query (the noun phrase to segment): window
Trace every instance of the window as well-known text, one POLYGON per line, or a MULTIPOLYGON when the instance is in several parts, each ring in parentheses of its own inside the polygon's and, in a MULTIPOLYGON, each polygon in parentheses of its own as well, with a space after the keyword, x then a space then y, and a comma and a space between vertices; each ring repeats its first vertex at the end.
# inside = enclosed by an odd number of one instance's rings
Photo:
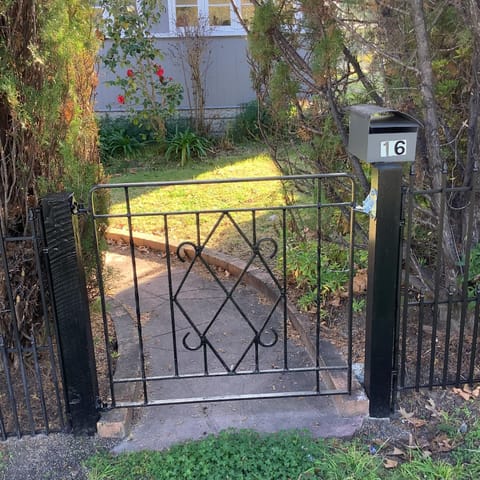
POLYGON ((221 25, 223 26, 227 26, 231 25, 231 20, 230 3, 225 2, 225 0, 209 0, 208 5, 208 11, 209 25, 213 26, 217 26, 221 25))
MULTIPOLYGON (((229 0, 170 0, 169 4, 171 32, 174 32, 176 28, 190 26, 194 26, 198 25, 200 19, 205 19, 205 23, 212 28, 212 33, 243 33, 243 28, 238 20, 229 0)), ((250 0, 237 0, 237 4, 243 18, 248 21, 252 18, 254 7, 250 0)))

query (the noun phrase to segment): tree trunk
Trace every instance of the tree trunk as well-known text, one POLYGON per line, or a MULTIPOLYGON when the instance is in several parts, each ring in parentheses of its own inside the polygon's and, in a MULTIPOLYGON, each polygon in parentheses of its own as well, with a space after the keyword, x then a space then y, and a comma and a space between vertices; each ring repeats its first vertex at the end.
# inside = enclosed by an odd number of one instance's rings
MULTIPOLYGON (((416 40, 417 56, 417 66, 420 78, 420 85, 423 99, 424 119, 424 130, 426 142, 428 172, 431 178, 432 187, 439 190, 442 186, 443 161, 441 156, 440 125, 437 104, 434 91, 434 80, 429 43, 429 37, 427 32, 423 0, 410 0, 416 40)), ((447 208, 443 212, 443 219, 441 209, 441 200, 439 195, 434 195, 432 201, 432 207, 440 223, 443 221, 442 244, 444 259, 444 269, 447 285, 455 285, 456 277, 456 265, 459 259, 456 253, 455 241, 450 226, 450 219, 447 208)))
MULTIPOLYGON (((480 0, 469 0, 460 6, 461 14, 466 24, 469 28, 471 32, 473 42, 472 49, 471 68, 470 91, 469 111, 467 127, 467 149, 464 170, 463 186, 470 186, 474 180, 473 176, 475 167, 480 157, 480 0)), ((472 235, 474 245, 480 241, 480 211, 478 208, 474 210, 473 230, 472 235)), ((465 209, 463 216, 463 225, 467 226, 467 209, 465 209)), ((468 201, 467 197, 464 201, 468 201)))

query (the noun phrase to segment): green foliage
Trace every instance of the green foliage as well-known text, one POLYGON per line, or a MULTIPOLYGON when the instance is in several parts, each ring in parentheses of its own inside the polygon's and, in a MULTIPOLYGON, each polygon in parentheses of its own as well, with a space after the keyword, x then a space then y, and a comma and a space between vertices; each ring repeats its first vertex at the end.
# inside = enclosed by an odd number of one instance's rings
POLYGON ((337 70, 343 52, 344 40, 342 31, 332 23, 325 30, 325 34, 318 39, 313 48, 312 69, 315 74, 324 77, 334 74, 337 70))
MULTIPOLYGON (((477 295, 477 293, 480 288, 480 242, 471 248, 470 252, 470 256, 468 276, 468 292, 469 296, 473 297, 477 295)), ((459 262, 459 266, 465 269, 465 256, 464 254, 459 262)), ((463 283, 465 276, 461 274, 458 279, 459 286, 461 287, 463 283)))
MULTIPOLYGON (((94 8, 89 0, 73 0, 66 2, 59 0, 13 0, 0 6, 0 116, 0 219, 6 235, 21 235, 25 232, 28 206, 36 206, 40 197, 62 190, 73 191, 78 202, 87 203, 89 189, 104 176, 99 160, 97 142, 97 128, 93 111, 93 92, 97 81, 95 66, 98 44, 93 27, 94 8)), ((24 286, 16 301, 30 306, 23 313, 21 338, 28 340, 34 327, 41 336, 39 299, 33 292, 38 292, 35 270, 28 253, 22 248, 10 252, 11 269, 28 273, 22 279, 24 286)), ((85 250, 83 256, 89 273, 93 264, 93 251, 90 247, 92 232, 86 222, 80 221, 81 237, 85 250)), ((8 322, 0 324, 0 330, 9 346, 12 338, 12 327, 8 322)), ((104 206, 109 201, 105 197, 104 206)))
POLYGON ((151 27, 159 22, 162 14, 162 9, 155 0, 141 0, 135 3, 128 0, 103 0, 99 3, 108 14, 103 18, 100 27, 111 42, 108 51, 102 56, 103 64, 116 76, 109 84, 118 88, 117 102, 126 109, 132 117, 136 117, 139 123, 152 130, 155 138, 160 141, 165 135, 165 121, 174 114, 182 99, 183 90, 181 85, 165 72, 160 62, 164 57, 162 51, 158 48, 154 37, 151 33, 151 27))
POLYGON ((280 11, 273 0, 268 0, 256 6, 253 17, 251 31, 248 37, 250 53, 262 69, 268 68, 272 58, 276 58, 280 52, 276 45, 271 40, 271 32, 278 24, 278 20, 280 15, 280 11))
POLYGON ((475 419, 472 426, 467 431, 463 439, 463 441, 457 449, 455 449, 452 455, 456 463, 462 465, 466 474, 466 478, 472 479, 476 478, 480 478, 480 419, 475 419))
MULTIPOLYGON (((263 435, 249 430, 225 431, 216 436, 211 435, 200 441, 176 445, 164 452, 145 452, 122 455, 115 457, 108 455, 98 455, 88 462, 89 470, 95 472, 95 476, 90 476, 90 480, 111 480, 119 478, 126 480, 145 480, 149 479, 162 480, 175 479, 190 480, 207 480, 248 479, 277 480, 295 478, 315 478, 308 476, 303 477, 303 473, 310 470, 314 464, 322 465, 333 449, 330 443, 322 440, 314 440, 309 434, 300 432, 287 432, 263 435)), ((337 473, 344 476, 324 478, 347 478, 349 466, 337 468, 337 473)), ((373 463, 378 463, 378 459, 367 458, 371 468, 373 463)), ((357 467, 354 471, 361 472, 365 471, 357 467)))
MULTIPOLYGON (((98 45, 92 32, 92 22, 93 10, 88 0, 75 0, 66 4, 60 1, 39 2, 36 9, 26 4, 21 12, 31 12, 23 16, 16 10, 19 2, 11 1, 2 11, 4 36, 0 36, 0 99, 5 111, 0 124, 1 139, 9 138, 1 154, 8 157, 10 148, 14 155, 14 162, 9 165, 14 169, 16 160, 22 168, 7 178, 16 178, 19 196, 29 190, 34 197, 37 193, 43 194, 62 188, 73 188, 77 195, 84 184, 101 176, 96 148, 96 129, 93 113, 92 93, 96 80, 94 70, 95 58, 98 45), (25 48, 25 38, 29 39, 28 48, 25 48), (78 170, 86 166, 86 172, 78 170), (40 184, 42 191, 36 191, 40 184)), ((13 203, 26 204, 24 200, 10 198, 13 203)), ((3 206, 2 210, 8 213, 8 206, 3 206)))
POLYGON ((472 284, 476 284, 480 283, 480 242, 471 249, 470 254, 469 276, 469 280, 472 284))
POLYGON ((463 478, 473 478, 475 477, 465 476, 465 472, 463 466, 459 464, 453 465, 445 461, 439 460, 434 460, 430 457, 426 457, 419 452, 414 459, 401 465, 398 472, 394 472, 393 478, 405 480, 415 480, 423 478, 431 480, 459 480, 463 478))
POLYGON ((341 138, 336 129, 331 116, 326 116, 325 118, 319 119, 317 123, 321 128, 322 133, 320 134, 313 135, 311 142, 312 148, 312 157, 310 157, 310 163, 319 165, 319 171, 326 171, 321 165, 326 166, 329 171, 343 171, 348 168, 342 155, 343 146, 341 138))
POLYGON ((340 68, 344 45, 344 36, 334 17, 335 7, 313 0, 304 0, 299 3, 279 2, 271 0, 256 8, 248 38, 253 63, 252 76, 255 90, 263 108, 271 120, 263 132, 274 157, 283 172, 287 174, 329 172, 349 168, 344 155, 343 142, 346 136, 339 132, 339 107, 349 89, 337 87, 348 76, 341 78, 340 68), (299 151, 297 155, 291 153, 292 148, 299 151))
POLYGON ((151 130, 143 127, 136 122, 127 117, 122 117, 112 118, 107 116, 99 120, 99 141, 101 157, 104 164, 108 166, 112 163, 113 157, 119 156, 130 156, 134 154, 143 147, 154 142, 151 130))
POLYGON ((288 121, 289 118, 296 115, 294 98, 295 99, 299 89, 299 84, 293 78, 291 70, 288 64, 284 62, 279 62, 274 65, 270 86, 271 90, 270 98, 271 102, 272 115, 282 121, 288 121))
POLYGON ((180 166, 182 167, 194 158, 206 157, 211 142, 206 138, 199 135, 189 130, 184 131, 177 131, 174 136, 167 141, 167 148, 165 154, 167 160, 174 158, 180 161, 180 166))
POLYGON ((337 441, 330 443, 330 448, 323 454, 321 458, 315 461, 315 465, 302 475, 301 479, 342 480, 378 480, 383 478, 384 469, 382 468, 381 457, 374 455, 370 455, 366 447, 355 441, 343 444, 337 441))
POLYGON ((187 117, 182 117, 178 116, 168 119, 166 122, 166 138, 171 138, 178 132, 183 132, 189 130, 195 131, 192 119, 187 117))
POLYGON ((303 293, 298 300, 298 305, 302 310, 307 310, 316 305, 317 301, 317 288, 318 266, 317 257, 320 261, 320 300, 323 304, 328 296, 343 291, 347 282, 349 277, 348 250, 333 243, 323 242, 319 252, 317 249, 317 242, 313 240, 309 240, 292 244, 287 247, 287 260, 286 258, 287 274, 292 282, 293 281, 303 293))
POLYGON ((210 435, 202 440, 176 445, 163 452, 152 452, 146 451, 115 456, 104 453, 97 454, 86 462, 89 480, 168 480, 172 479, 193 480, 260 480, 382 480, 434 479, 443 480, 472 480, 480 477, 480 425, 477 419, 448 459, 435 458, 420 451, 411 450, 408 460, 397 457, 400 463, 394 468, 388 469, 383 466, 384 457, 389 459, 387 448, 372 454, 366 445, 357 440, 350 441, 314 439, 308 433, 295 431, 270 434, 261 434, 248 430, 233 431, 228 429, 217 436, 210 435))
POLYGON ((244 108, 241 113, 237 116, 228 131, 228 136, 235 142, 240 142, 253 139, 257 140, 261 138, 261 126, 267 126, 271 121, 268 112, 256 101, 252 101, 244 106, 244 108))

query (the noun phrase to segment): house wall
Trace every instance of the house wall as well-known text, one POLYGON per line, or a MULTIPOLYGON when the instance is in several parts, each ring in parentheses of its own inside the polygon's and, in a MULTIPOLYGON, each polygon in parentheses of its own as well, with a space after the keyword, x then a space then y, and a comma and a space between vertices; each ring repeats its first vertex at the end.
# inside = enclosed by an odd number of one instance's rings
MULTIPOLYGON (((206 113, 218 118, 227 117, 234 117, 242 105, 255 99, 255 94, 251 86, 250 69, 247 60, 247 41, 245 36, 211 36, 209 40, 207 52, 204 63, 206 98, 206 113)), ((164 59, 157 62, 164 68, 166 77, 172 77, 184 86, 184 97, 179 110, 186 112, 191 108, 193 101, 191 93, 189 69, 181 55, 181 38, 168 37, 155 39, 159 48, 164 54, 164 59)), ((114 75, 100 66, 99 73, 99 83, 96 94, 96 111, 100 113, 110 112, 116 114, 123 112, 122 106, 117 102, 117 97, 120 91, 117 87, 111 87, 106 84, 114 75)), ((104 51, 110 46, 108 38, 105 42, 104 51)), ((119 70, 120 76, 127 73, 119 70)))

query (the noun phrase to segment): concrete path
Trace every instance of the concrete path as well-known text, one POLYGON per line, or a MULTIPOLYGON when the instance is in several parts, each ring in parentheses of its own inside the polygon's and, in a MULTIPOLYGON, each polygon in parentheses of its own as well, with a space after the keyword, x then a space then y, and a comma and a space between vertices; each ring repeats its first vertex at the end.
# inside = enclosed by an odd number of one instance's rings
MULTIPOLYGON (((179 373, 192 375, 190 379, 172 379, 115 385, 116 402, 143 401, 145 392, 149 401, 160 405, 135 409, 133 424, 127 437, 115 448, 115 452, 148 449, 163 449, 174 443, 195 439, 230 428, 271 432, 289 429, 309 429, 316 437, 350 436, 359 428, 367 413, 367 403, 360 392, 354 399, 332 397, 294 397, 196 403, 195 399, 229 395, 250 396, 258 394, 274 395, 280 392, 305 392, 314 390, 316 378, 312 372, 291 374, 274 372, 285 362, 284 349, 286 345, 289 367, 313 366, 312 362, 305 348, 293 330, 284 333, 280 312, 266 298, 250 287, 241 284, 236 287, 231 300, 226 300, 225 291, 204 268, 195 268, 185 277, 187 265, 175 260, 169 288, 165 257, 149 251, 136 250, 136 261, 140 312, 136 310, 129 248, 114 247, 107 255, 107 264, 111 272, 109 284, 109 308, 117 331, 119 350, 116 378, 140 377, 142 365, 139 353, 140 347, 136 318, 140 313, 146 375, 150 378, 172 375, 177 367, 179 373), (252 341, 255 329, 263 332, 258 353, 259 368, 273 371, 262 375, 221 376, 214 378, 194 378, 208 368, 209 373, 224 373, 227 367, 248 371, 255 368, 255 349, 252 341), (172 338, 170 287, 175 294, 179 305, 173 307, 176 341, 172 338), (196 348, 200 341, 198 333, 206 330, 211 349, 196 348), (161 405, 170 399, 186 398, 191 404, 161 405)), ((231 290, 236 281, 226 270, 216 270, 227 291, 231 290)))

